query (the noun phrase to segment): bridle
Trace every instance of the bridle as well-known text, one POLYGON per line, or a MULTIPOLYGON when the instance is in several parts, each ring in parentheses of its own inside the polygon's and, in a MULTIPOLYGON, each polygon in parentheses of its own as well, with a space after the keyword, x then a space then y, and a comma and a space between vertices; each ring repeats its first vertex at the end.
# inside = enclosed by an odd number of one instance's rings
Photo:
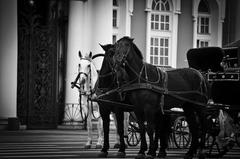
MULTIPOLYGON (((130 45, 127 50, 125 54, 123 53, 119 53, 119 54, 117 57, 119 58, 115 60, 119 62, 117 63, 116 61, 114 64, 114 71, 117 72, 120 66, 124 70, 126 70, 126 66, 135 74, 136 78, 137 79, 133 79, 133 80, 128 82, 128 84, 132 83, 137 80, 140 83, 141 80, 146 81, 144 82, 157 83, 160 81, 160 74, 159 70, 157 70, 158 74, 158 78, 159 77, 156 81, 152 82, 154 81, 149 81, 147 73, 147 67, 145 63, 143 63, 143 65, 139 72, 134 69, 128 61, 127 58, 128 57, 133 46, 132 45, 134 44, 130 43, 130 45), (142 74, 145 73, 145 77, 143 78, 142 79, 142 74), (123 56, 118 56, 121 55, 123 56)), ((118 45, 118 42, 114 43, 117 45, 118 45)), ((117 46, 115 46, 116 48, 117 51, 117 46)))
MULTIPOLYGON (((110 68, 110 72, 104 73, 106 74, 100 74, 100 72, 98 77, 100 81, 100 79, 102 79, 107 78, 111 76, 112 77, 112 81, 114 81, 117 76, 116 73, 117 73, 114 69, 114 67, 111 62, 110 63, 111 58, 109 54, 105 53, 104 58, 108 58, 105 60, 107 63, 107 67, 110 68)), ((108 91, 112 89, 113 88, 107 88, 109 87, 100 88, 98 85, 98 91, 100 91, 102 93, 108 92, 108 91)))

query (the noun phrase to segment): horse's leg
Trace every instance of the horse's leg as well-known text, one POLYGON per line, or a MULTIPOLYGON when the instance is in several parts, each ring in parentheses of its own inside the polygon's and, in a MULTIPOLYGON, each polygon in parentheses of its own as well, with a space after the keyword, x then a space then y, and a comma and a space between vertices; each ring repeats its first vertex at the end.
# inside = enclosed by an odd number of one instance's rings
POLYGON ((197 149, 199 145, 198 139, 199 137, 198 133, 199 127, 197 120, 196 114, 193 110, 195 109, 191 107, 191 105, 189 106, 185 106, 183 107, 184 113, 186 117, 186 121, 188 122, 190 133, 191 131, 192 137, 191 144, 189 149, 187 153, 186 153, 184 158, 187 159, 192 159, 194 155, 195 154, 196 154, 197 149))
POLYGON ((96 146, 97 150, 99 148, 102 148, 103 142, 103 124, 101 116, 98 120, 97 128, 98 130, 98 140, 96 146))
POLYGON ((200 137, 201 137, 200 144, 200 149, 198 153, 199 158, 205 158, 205 154, 204 154, 203 150, 205 147, 206 136, 207 130, 207 125, 206 112, 204 109, 200 109, 196 111, 198 112, 197 113, 199 118, 201 131, 199 132, 201 132, 200 137))
POLYGON ((103 147, 100 154, 97 156, 102 158, 107 157, 109 148, 109 128, 110 120, 109 115, 110 117, 110 111, 104 107, 106 106, 104 105, 99 105, 100 112, 102 119, 103 123, 104 139, 103 147))
POLYGON ((170 118, 168 114, 163 114, 165 115, 159 115, 159 119, 156 125, 156 136, 160 138, 160 147, 158 155, 159 158, 165 158, 167 154, 166 151, 166 150, 168 147, 168 140, 170 133, 171 127, 170 118))
POLYGON ((120 110, 119 111, 115 113, 117 121, 117 131, 120 138, 120 147, 118 153, 118 157, 125 157, 126 153, 125 155, 125 149, 124 134, 124 122, 123 124, 124 116, 124 112, 120 110))
POLYGON ((90 114, 87 118, 87 132, 88 136, 87 141, 85 145, 86 150, 87 149, 90 149, 92 144, 92 124, 90 114))
POLYGON ((138 158, 144 158, 145 154, 146 149, 147 151, 147 146, 146 135, 145 137, 146 132, 144 122, 144 117, 143 113, 140 113, 136 111, 133 113, 135 113, 138 121, 139 129, 141 143, 140 144, 140 149, 137 156, 135 157, 138 158))
MULTIPOLYGON (((120 138, 116 130, 116 134, 115 133, 116 139, 115 137, 116 140, 115 141, 114 148, 120 148, 120 138)), ((115 126, 116 129, 117 130, 118 124, 117 121, 116 114, 114 113, 112 114, 115 126)))
POLYGON ((127 137, 128 136, 128 132, 129 120, 129 112, 124 112, 124 137, 127 137))
MULTIPOLYGON (((156 115, 155 110, 150 109, 146 109, 145 114, 145 118, 147 122, 147 133, 149 137, 149 149, 147 154, 148 156, 148 158, 154 158, 152 157, 156 156, 156 151, 154 151, 155 149, 155 145, 153 136, 155 132, 156 128, 155 127, 155 119, 156 115)), ((160 115, 162 114, 157 114, 160 115)), ((148 108, 150 108, 149 106, 148 108)))

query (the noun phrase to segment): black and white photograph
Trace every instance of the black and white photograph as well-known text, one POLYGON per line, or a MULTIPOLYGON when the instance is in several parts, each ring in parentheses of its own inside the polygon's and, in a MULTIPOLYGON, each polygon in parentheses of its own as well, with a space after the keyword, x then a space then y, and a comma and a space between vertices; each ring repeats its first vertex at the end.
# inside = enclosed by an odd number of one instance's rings
POLYGON ((68 159, 75 158, 94 159, 98 158, 155 159, 240 159, 240 23, 240 1, 236 0, 0 0, 0 158, 7 159, 68 159))

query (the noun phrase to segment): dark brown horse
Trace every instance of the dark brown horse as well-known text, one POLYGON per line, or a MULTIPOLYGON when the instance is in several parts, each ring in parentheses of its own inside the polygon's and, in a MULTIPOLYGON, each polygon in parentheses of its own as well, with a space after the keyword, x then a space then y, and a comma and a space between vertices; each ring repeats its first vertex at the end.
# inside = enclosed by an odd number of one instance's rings
POLYGON ((192 158, 200 145, 198 140, 201 136, 201 146, 203 147, 205 141, 203 135, 205 131, 203 126, 205 121, 203 115, 204 107, 207 102, 207 89, 205 80, 199 71, 190 68, 176 69, 165 72, 150 64, 143 62, 143 58, 141 52, 133 42, 133 39, 128 37, 124 37, 115 43, 115 54, 113 55, 114 69, 117 71, 124 69, 128 76, 128 84, 122 85, 123 89, 135 107, 135 113, 139 121, 140 120, 144 120, 139 123, 145 122, 147 125, 147 130, 150 140, 148 154, 151 158, 156 154, 156 142, 154 142, 153 134, 158 133, 156 121, 161 120, 161 116, 167 107, 175 106, 182 107, 189 125, 190 130, 192 134, 192 142, 189 150, 185 156, 185 158, 192 158))
MULTIPOLYGON (((124 112, 128 112, 132 111, 133 108, 126 104, 130 104, 128 100, 126 99, 122 99, 121 96, 117 90, 119 84, 120 85, 124 83, 116 78, 117 77, 116 72, 115 73, 113 69, 112 58, 113 54, 115 53, 113 45, 109 44, 107 45, 100 46, 104 49, 105 53, 101 68, 99 74, 99 79, 97 88, 97 92, 100 114, 102 118, 103 122, 104 140, 103 148, 102 149, 100 155, 99 153, 99 157, 107 157, 109 148, 110 147, 109 142, 109 131, 110 117, 109 117, 111 112, 115 113, 117 122, 117 131, 119 135, 120 139, 120 146, 119 150, 117 154, 117 157, 121 157, 119 158, 125 157, 125 153, 124 130, 124 112), (123 103, 120 106, 119 103, 123 103)), ((118 76, 122 76, 124 80, 125 82, 127 78, 125 73, 121 71, 118 71, 119 75, 118 76)))

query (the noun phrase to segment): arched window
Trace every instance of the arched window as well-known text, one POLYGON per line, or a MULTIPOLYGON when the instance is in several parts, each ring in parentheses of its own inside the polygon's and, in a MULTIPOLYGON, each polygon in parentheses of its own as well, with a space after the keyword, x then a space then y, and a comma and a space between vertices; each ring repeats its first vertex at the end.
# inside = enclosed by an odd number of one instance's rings
POLYGON ((119 1, 117 0, 113 0, 113 5, 112 20, 113 32, 112 39, 112 43, 115 43, 117 40, 118 36, 119 18, 120 20, 119 15, 120 17, 119 12, 119 1))
POLYGON ((210 36, 211 32, 210 27, 211 26, 210 11, 209 5, 207 1, 208 0, 201 0, 198 7, 198 11, 197 26, 197 47, 205 47, 209 46, 210 40, 210 36))
POLYGON ((152 3, 151 10, 152 8, 151 15, 151 24, 150 29, 151 27, 150 36, 150 63, 155 65, 158 66, 170 66, 170 58, 171 50, 170 50, 172 34, 172 14, 173 14, 171 5, 170 0, 153 0, 152 3))

